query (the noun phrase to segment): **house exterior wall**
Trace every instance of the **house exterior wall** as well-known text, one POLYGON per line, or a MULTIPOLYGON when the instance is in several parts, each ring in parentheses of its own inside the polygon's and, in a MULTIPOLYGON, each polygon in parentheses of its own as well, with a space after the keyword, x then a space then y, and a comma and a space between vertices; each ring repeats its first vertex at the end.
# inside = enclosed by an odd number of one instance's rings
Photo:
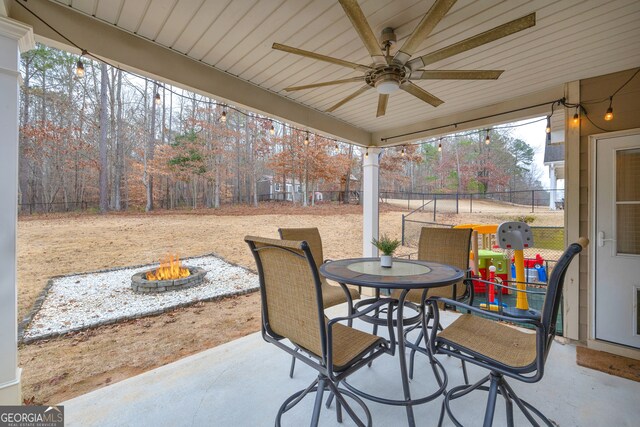
MULTIPOLYGON (((613 104, 614 120, 607 122, 603 118, 608 106, 608 97, 629 79, 636 69, 633 69, 583 80, 580 81, 580 100, 584 103, 590 118, 596 125, 608 131, 618 131, 636 128, 640 128, 640 76, 637 76, 614 97, 613 104), (589 104, 590 101, 603 100, 604 102, 589 104)), ((590 185, 593 172, 590 166, 590 156, 589 135, 606 133, 582 117, 580 124, 579 225, 579 236, 590 236, 592 221, 590 214, 590 185)), ((589 251, 584 251, 579 258, 579 341, 584 342, 591 338, 589 334, 589 317, 591 308, 589 302, 591 277, 589 270, 589 251)))

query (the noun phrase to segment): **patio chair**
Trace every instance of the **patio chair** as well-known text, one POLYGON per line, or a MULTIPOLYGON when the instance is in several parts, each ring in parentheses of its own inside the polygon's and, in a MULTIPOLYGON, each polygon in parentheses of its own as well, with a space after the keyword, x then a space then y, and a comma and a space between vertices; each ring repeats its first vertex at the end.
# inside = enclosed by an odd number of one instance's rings
MULTIPOLYGON (((306 241, 309 246, 317 268, 324 262, 329 260, 324 260, 322 240, 318 228, 279 228, 278 231, 281 239, 292 241, 306 241)), ((323 306, 327 308, 347 302, 348 315, 353 314, 353 300, 361 298, 358 290, 345 286, 347 285, 334 286, 330 285, 324 277, 320 276, 322 291, 323 306)), ((294 356, 291 363, 289 376, 292 377, 295 369, 296 358, 294 356)))
MULTIPOLYGON (((244 239, 249 245, 256 261, 260 284, 262 316, 262 335, 265 340, 275 345, 316 370, 319 375, 308 387, 295 393, 285 400, 277 412, 276 426, 280 425, 281 416, 296 405, 309 393, 316 392, 315 403, 312 415, 311 426, 317 426, 322 403, 323 393, 327 389, 336 399, 336 414, 338 422, 342 422, 342 407, 358 426, 371 425, 371 415, 363 401, 350 391, 339 388, 338 384, 348 376, 384 353, 394 354, 395 341, 390 313, 387 319, 390 341, 361 331, 338 322, 349 321, 371 311, 394 303, 393 299, 382 299, 361 313, 332 319, 325 317, 322 290, 322 283, 308 242, 280 240, 248 236, 244 239), (363 410, 367 420, 364 424, 346 401, 345 395, 356 402, 363 410), (292 344, 286 344, 286 338, 292 344)), ((392 307, 387 308, 388 313, 392 312, 392 307)))
MULTIPOLYGON (((418 247, 417 259, 420 260, 437 262, 451 265, 467 272, 467 276, 470 277, 469 260, 472 230, 468 228, 465 229, 422 227, 418 247)), ((473 305, 473 284, 463 281, 449 286, 429 289, 426 297, 439 296, 459 301, 469 301, 469 305, 473 305)), ((411 347, 410 357, 409 374, 412 379, 413 376, 415 355, 424 336, 421 328, 419 336, 411 347)), ((419 290, 412 290, 407 295, 406 299, 418 305, 422 303, 421 299, 424 298, 424 292, 419 290)), ((466 367, 463 362, 462 367, 465 380, 468 382, 466 367)), ((400 290, 393 290, 392 297, 399 298, 400 290)), ((422 324, 417 323, 409 332, 422 324)))
POLYGON ((570 245, 559 259, 551 275, 542 311, 540 317, 531 319, 507 316, 482 310, 460 302, 440 297, 429 298, 427 302, 434 316, 434 323, 439 321, 438 303, 444 303, 467 311, 442 331, 433 328, 428 340, 430 350, 435 354, 446 354, 490 370, 490 374, 474 384, 454 387, 446 393, 438 425, 442 424, 445 411, 457 427, 461 425, 452 413, 449 401, 462 397, 475 390, 489 391, 483 426, 492 426, 497 396, 500 395, 506 400, 507 426, 513 426, 513 402, 517 405, 532 425, 539 426, 532 413, 549 426, 553 425, 537 408, 519 398, 506 381, 505 376, 529 383, 538 382, 543 376, 545 363, 556 332, 556 323, 566 271, 573 258, 587 246, 588 242, 587 238, 580 238, 578 242, 570 245), (527 325, 534 328, 536 332, 526 332, 497 321, 503 321, 519 325, 527 325))

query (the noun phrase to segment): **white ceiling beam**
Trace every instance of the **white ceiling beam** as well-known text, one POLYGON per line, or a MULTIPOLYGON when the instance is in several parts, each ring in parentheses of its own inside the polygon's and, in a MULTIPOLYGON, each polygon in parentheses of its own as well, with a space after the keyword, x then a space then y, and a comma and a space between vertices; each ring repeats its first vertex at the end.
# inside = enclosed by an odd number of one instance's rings
POLYGON ((432 137, 437 137, 467 130, 482 128, 548 114, 551 109, 551 102, 564 97, 564 85, 558 85, 548 89, 479 108, 465 111, 415 123, 411 125, 375 132, 372 137, 373 145, 380 146, 394 146, 432 137), (546 104, 535 107, 531 107, 539 104, 546 104))
MULTIPOLYGON (((76 12, 71 9, 47 0, 30 0, 26 6, 67 37, 89 52, 125 69, 224 101, 295 125, 302 128, 363 146, 371 144, 371 133, 321 112, 297 103, 174 51, 100 21, 76 12)), ((65 46, 67 50, 76 51, 63 39, 23 8, 14 5, 9 12, 12 18, 32 26, 37 36, 65 46)))

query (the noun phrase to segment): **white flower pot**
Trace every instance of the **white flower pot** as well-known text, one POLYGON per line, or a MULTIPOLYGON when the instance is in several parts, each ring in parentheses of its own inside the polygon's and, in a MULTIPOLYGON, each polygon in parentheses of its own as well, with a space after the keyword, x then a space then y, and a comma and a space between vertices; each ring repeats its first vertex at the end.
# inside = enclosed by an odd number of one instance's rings
POLYGON ((380 263, 381 267, 387 268, 391 268, 392 266, 392 256, 386 255, 382 255, 380 258, 380 263))

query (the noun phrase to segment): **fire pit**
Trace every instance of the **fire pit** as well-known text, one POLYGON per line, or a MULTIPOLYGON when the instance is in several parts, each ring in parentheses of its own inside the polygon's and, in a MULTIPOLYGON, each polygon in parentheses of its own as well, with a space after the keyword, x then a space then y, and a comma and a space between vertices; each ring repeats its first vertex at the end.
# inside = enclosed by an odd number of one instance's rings
POLYGON ((135 292, 144 293, 156 293, 188 288, 201 284, 207 272, 203 269, 199 267, 182 267, 181 262, 177 256, 168 256, 157 269, 144 271, 134 274, 131 280, 131 287, 135 292))

